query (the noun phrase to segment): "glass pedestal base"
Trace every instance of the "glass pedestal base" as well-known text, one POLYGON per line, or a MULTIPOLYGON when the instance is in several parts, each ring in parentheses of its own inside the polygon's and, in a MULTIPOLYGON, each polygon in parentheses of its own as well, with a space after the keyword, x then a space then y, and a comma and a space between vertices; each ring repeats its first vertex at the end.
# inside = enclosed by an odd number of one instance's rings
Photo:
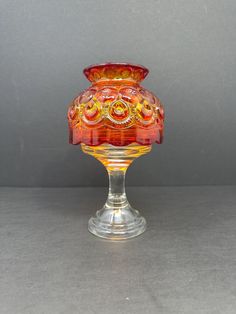
POLYGON ((100 237, 112 240, 123 240, 137 236, 143 233, 146 228, 146 220, 140 216, 139 212, 131 207, 127 199, 125 191, 125 174, 128 167, 134 159, 144 154, 148 153, 151 149, 151 145, 144 146, 133 144, 127 146, 119 147, 113 146, 109 144, 105 144, 98 146, 89 146, 82 144, 82 148, 85 153, 92 155, 104 164, 108 172, 109 178, 109 191, 107 200, 103 208, 97 212, 95 217, 90 218, 88 225, 88 230, 93 234, 100 237))
POLYGON ((109 239, 114 240, 122 240, 138 236, 144 232, 146 228, 146 222, 145 218, 141 217, 138 211, 132 208, 127 201, 125 207, 122 203, 119 208, 116 203, 115 207, 106 203, 104 207, 101 210, 97 211, 96 216, 91 218, 88 223, 88 230, 93 234, 100 237, 109 239))

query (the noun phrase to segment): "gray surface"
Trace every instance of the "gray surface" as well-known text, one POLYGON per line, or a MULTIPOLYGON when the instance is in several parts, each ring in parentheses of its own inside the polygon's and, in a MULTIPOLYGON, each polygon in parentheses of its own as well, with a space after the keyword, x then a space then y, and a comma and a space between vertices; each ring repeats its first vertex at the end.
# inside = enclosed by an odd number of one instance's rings
POLYGON ((155 152, 146 159, 141 159, 130 171, 129 184, 137 185, 236 184, 236 148, 235 144, 236 124, 235 92, 236 88, 236 64, 235 60, 236 42, 236 1, 194 0, 167 0, 163 1, 153 0, 94 0, 84 1, 78 0, 62 1, 0 0, 0 157, 0 185, 31 186, 45 186, 106 185, 105 173, 95 160, 89 159, 78 149, 67 144, 66 106, 74 96, 88 85, 82 73, 83 68, 92 63, 108 61, 129 61, 146 65, 151 71, 144 85, 158 95, 166 106, 166 120, 165 145, 155 147, 155 152), (138 169, 145 169, 141 181, 136 173, 138 169))
POLYGON ((236 187, 129 188, 128 193, 129 199, 136 208, 141 208, 148 222, 148 230, 141 237, 125 242, 109 242, 96 238, 87 232, 87 220, 105 201, 106 190, 100 188, 92 189, 85 188, 75 189, 14 189, 4 188, 0 189, 0 277, 0 294, 1 314, 30 314, 34 313, 55 314, 61 313, 72 314, 102 313, 107 314, 141 314, 145 313, 156 314, 200 314, 204 313, 221 314, 234 314, 236 310, 236 216, 235 212, 236 198, 236 187))

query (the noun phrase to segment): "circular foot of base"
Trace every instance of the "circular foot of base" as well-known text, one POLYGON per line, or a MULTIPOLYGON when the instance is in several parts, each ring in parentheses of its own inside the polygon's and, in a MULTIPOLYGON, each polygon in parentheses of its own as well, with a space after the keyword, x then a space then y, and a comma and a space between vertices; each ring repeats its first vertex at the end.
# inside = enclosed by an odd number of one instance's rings
POLYGON ((88 223, 88 230, 93 234, 99 237, 111 240, 124 240, 135 237, 143 233, 146 229, 146 219, 140 216, 138 218, 137 216, 133 222, 131 222, 123 224, 110 224, 102 222, 97 218, 91 217, 88 223))

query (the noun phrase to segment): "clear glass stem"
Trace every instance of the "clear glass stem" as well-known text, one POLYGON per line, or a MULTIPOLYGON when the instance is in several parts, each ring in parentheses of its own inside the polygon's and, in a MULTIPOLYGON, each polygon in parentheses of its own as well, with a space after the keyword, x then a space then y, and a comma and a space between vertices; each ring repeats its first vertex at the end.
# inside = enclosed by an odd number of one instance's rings
POLYGON ((109 191, 107 201, 107 205, 111 206, 115 209, 116 208, 123 207, 121 206, 128 202, 127 201, 125 190, 125 176, 126 170, 108 170, 109 180, 109 191))

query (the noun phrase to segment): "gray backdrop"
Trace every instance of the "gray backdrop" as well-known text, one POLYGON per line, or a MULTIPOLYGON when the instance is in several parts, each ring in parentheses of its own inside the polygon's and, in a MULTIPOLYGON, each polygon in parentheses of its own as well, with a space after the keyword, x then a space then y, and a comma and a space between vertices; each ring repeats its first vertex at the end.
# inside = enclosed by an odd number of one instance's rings
POLYGON ((98 161, 83 154, 78 146, 68 145, 68 139, 66 115, 67 105, 74 96, 89 85, 81 72, 86 65, 107 61, 126 61, 143 64, 151 70, 143 85, 158 95, 164 104, 166 113, 165 132, 165 141, 163 145, 154 145, 152 153, 135 161, 128 171, 127 182, 131 185, 179 185, 212 184, 236 184, 236 147, 235 143, 236 127, 236 64, 235 60, 236 38, 236 0, 168 0, 162 1, 146 0, 92 0, 76 1, 34 0, 0 1, 0 102, 0 184, 8 186, 46 186, 107 185, 107 180, 105 171, 98 161))

